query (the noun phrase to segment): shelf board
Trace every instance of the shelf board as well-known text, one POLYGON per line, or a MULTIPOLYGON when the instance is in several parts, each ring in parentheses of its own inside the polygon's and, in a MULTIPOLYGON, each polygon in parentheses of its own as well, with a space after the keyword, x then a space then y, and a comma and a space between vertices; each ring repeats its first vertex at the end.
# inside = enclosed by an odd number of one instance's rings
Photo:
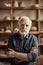
POLYGON ((18 22, 18 20, 0 20, 0 22, 18 22))
POLYGON ((0 55, 0 57, 1 59, 6 58, 8 58, 8 56, 4 54, 2 55, 0 55))
POLYGON ((0 41, 0 46, 7 46, 8 43, 3 43, 2 45, 0 41))
POLYGON ((37 20, 32 20, 31 18, 32 22, 40 22, 37 20))
POLYGON ((36 20, 39 22, 43 22, 43 20, 36 20))
MULTIPOLYGON (((28 33, 33 34, 39 34, 39 31, 31 31, 28 33)), ((13 33, 11 32, 12 33, 6 32, 0 32, 0 34, 14 34, 14 31, 13 33)))
MULTIPOLYGON (((18 22, 18 20, 16 20, 12 19, 14 20, 0 20, 0 22, 12 22, 10 21, 14 22, 18 22)), ((43 22, 43 20, 32 20, 31 18, 32 22, 43 22)))
MULTIPOLYGON (((28 33, 33 34, 39 34, 39 32, 37 31, 31 31, 28 33)), ((14 33, 13 32, 13 34, 14 34, 14 33)))
MULTIPOLYGON (((38 20, 32 20, 31 18, 32 22, 38 22, 38 20)), ((18 22, 18 20, 13 20, 13 22, 18 22)))
POLYGON ((43 31, 40 31, 40 34, 43 34, 43 31))
MULTIPOLYGON (((43 10, 43 7, 39 7, 39 8, 31 6, 29 7, 13 7, 13 10, 35 10, 39 9, 43 10)), ((0 10, 11 10, 11 7, 0 7, 0 10)))
POLYGON ((34 21, 39 22, 43 22, 43 20, 31 20, 34 21))
POLYGON ((38 46, 43 46, 43 44, 38 44, 38 46))
POLYGON ((0 10, 11 10, 11 7, 0 7, 0 10))
POLYGON ((10 32, 12 33, 6 32, 0 32, 0 34, 9 34, 7 35, 12 34, 14 33, 10 32))
POLYGON ((38 59, 43 58, 43 54, 42 53, 39 57, 40 58, 38 59))
MULTIPOLYGON (((34 22, 43 22, 43 20, 34 20, 30 19, 34 22)), ((19 20, 13 20, 13 22, 17 22, 19 20)))
POLYGON ((13 20, 0 20, 0 22, 11 22, 13 20))
POLYGON ((3 44, 1 45, 0 43, 0 46, 7 46, 7 44, 3 44))
POLYGON ((39 31, 30 31, 30 34, 39 34, 39 31))
POLYGON ((29 7, 13 7, 13 10, 37 10, 39 8, 29 7))
POLYGON ((43 10, 43 7, 40 7, 40 10, 43 10))

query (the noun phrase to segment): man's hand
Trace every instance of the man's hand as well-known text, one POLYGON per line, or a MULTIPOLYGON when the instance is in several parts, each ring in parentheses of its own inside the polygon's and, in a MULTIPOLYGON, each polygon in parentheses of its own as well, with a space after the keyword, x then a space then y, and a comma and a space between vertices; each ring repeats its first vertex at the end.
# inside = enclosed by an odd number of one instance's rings
MULTIPOLYGON (((15 53, 16 53, 14 50, 9 48, 8 50, 10 50, 6 52, 7 56, 10 58, 14 58, 15 57, 15 53)), ((18 59, 18 63, 23 62, 23 60, 18 59)))
POLYGON ((12 49, 8 49, 10 50, 6 52, 6 53, 9 59, 10 58, 14 58, 18 59, 18 64, 19 62, 28 61, 29 63, 29 59, 27 57, 27 53, 23 53, 17 52, 12 49))
POLYGON ((32 47, 31 51, 29 52, 32 53, 38 53, 38 49, 36 47, 32 47))
POLYGON ((13 58, 15 57, 15 53, 16 53, 14 50, 9 48, 9 51, 6 52, 7 56, 13 58))

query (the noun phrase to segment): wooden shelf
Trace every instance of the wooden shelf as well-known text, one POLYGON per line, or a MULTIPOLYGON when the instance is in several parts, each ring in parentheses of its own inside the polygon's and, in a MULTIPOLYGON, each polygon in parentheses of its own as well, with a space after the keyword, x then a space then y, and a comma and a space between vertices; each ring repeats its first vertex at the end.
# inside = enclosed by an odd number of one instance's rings
MULTIPOLYGON (((33 25, 35 25, 37 27, 37 31, 30 31, 30 34, 33 34, 36 35, 38 37, 38 41, 39 43, 38 45, 40 49, 40 46, 43 46, 43 44, 41 44, 40 40, 41 38, 40 38, 40 34, 43 35, 43 31, 40 31, 41 28, 40 28, 41 26, 40 26, 43 21, 43 17, 42 16, 43 16, 43 12, 40 11, 43 11, 43 6, 40 6, 41 5, 41 2, 40 2, 41 0, 32 0, 35 1, 35 3, 30 0, 30 1, 28 0, 29 2, 32 2, 27 5, 27 2, 25 3, 26 5, 25 7, 14 7, 14 0, 12 0, 10 1, 11 7, 5 7, 3 6, 3 7, 0 7, 0 15, 1 17, 0 17, 0 30, 3 29, 5 27, 6 28, 6 26, 9 26, 10 25, 11 28, 11 33, 10 32, 2 32, 0 31, 0 36, 2 36, 2 40, 4 35, 6 36, 7 39, 7 36, 9 36, 9 35, 13 35, 15 32, 14 32, 14 27, 16 28, 17 25, 16 25, 18 21, 18 20, 16 20, 16 17, 19 17, 18 19, 20 18, 20 16, 24 15, 29 16, 33 23, 33 25), (8 17, 11 17, 11 20, 6 20, 7 18, 5 20, 4 15, 8 16, 8 17), (2 11, 2 15, 1 15, 1 11, 2 11), (39 5, 37 6, 37 4, 39 5), (33 6, 31 6, 32 4, 33 6), (35 4, 36 6, 34 6, 35 4), (27 12, 26 14, 25 12, 27 12), (17 14, 16 11, 17 11, 17 14), (30 4, 30 6, 29 5, 30 4), (7 14, 7 13, 9 13, 7 14), (19 14, 19 13, 21 13, 19 14), (22 13, 24 13, 22 14, 22 13), (36 23, 34 24, 34 23, 36 23), (3 24, 1 25, 1 24, 3 24), (22 10, 23 10, 23 11, 22 10), (20 11, 20 12, 19 12, 20 11), (21 11, 22 11, 22 12, 21 11), (29 14, 28 13, 29 13, 29 14), (41 17, 40 16, 41 16, 41 17), (3 18, 4 18, 4 19, 3 18), (42 18, 42 19, 41 18, 42 18), (14 24, 15 23, 15 24, 14 24)), ((8 58, 8 56, 7 55, 0 55, 0 58, 8 58)), ((4 44, 3 45, 0 45, 1 48, 3 48, 5 46, 6 49, 6 44, 5 45, 4 44)), ((22 2, 23 0, 21 0, 22 2)), ((6 1, 6 3, 8 2, 6 1)), ((19 1, 19 0, 16 0, 19 1)), ((2 1, 3 2, 3 0, 2 1)), ((1 39, 1 37, 0 38, 1 39)), ((40 54, 40 55, 42 55, 40 54)), ((25 1, 25 0, 24 0, 25 1)), ((9 2, 9 1, 8 1, 9 2)), ((3 3, 4 4, 4 3, 3 3)), ((5 29, 4 29, 5 30, 5 29)))
POLYGON ((14 7, 13 10, 37 10, 39 8, 29 7, 14 7))
POLYGON ((43 20, 39 20, 39 22, 43 22, 43 20))
MULTIPOLYGON (((39 31, 30 31, 30 34, 39 34, 39 31)), ((14 31, 13 33, 11 32, 12 33, 6 32, 0 32, 0 36, 2 34, 14 34, 14 31)))
POLYGON ((4 44, 0 44, 0 46, 7 46, 7 44, 5 42, 4 44))
POLYGON ((11 7, 0 7, 0 10, 11 10, 11 7))
POLYGON ((4 54, 5 55, 0 55, 0 58, 3 59, 4 57, 4 59, 8 58, 8 56, 4 54))
POLYGON ((14 34, 11 32, 12 33, 9 32, 0 32, 0 36, 2 34, 14 34))
MULTIPOLYGON (((0 22, 12 22, 10 21, 14 22, 18 22, 19 21, 14 19, 12 20, 6 20, 2 19, 4 20, 0 20, 0 22)), ((43 20, 32 20, 31 18, 32 22, 43 22, 43 20)))
POLYGON ((38 44, 38 46, 43 46, 43 44, 38 44))
POLYGON ((0 22, 10 22, 14 20, 12 20, 0 20, 0 22))
POLYGON ((39 31, 30 31, 30 34, 39 34, 39 31))
MULTIPOLYGON (((35 10, 39 8, 27 7, 14 7, 13 10, 35 10)), ((0 10, 11 10, 11 7, 0 7, 0 10)))
POLYGON ((43 10, 43 7, 40 7, 40 10, 43 10))
POLYGON ((43 31, 40 31, 40 34, 43 34, 43 31))

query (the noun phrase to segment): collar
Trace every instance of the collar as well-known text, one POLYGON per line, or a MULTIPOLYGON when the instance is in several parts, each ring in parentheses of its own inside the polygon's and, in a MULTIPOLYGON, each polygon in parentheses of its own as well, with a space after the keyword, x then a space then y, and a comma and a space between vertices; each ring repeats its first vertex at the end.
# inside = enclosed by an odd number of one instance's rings
MULTIPOLYGON (((21 38, 21 36, 19 32, 17 32, 17 36, 20 40, 21 38)), ((24 38, 28 39, 30 34, 28 33, 24 38)))

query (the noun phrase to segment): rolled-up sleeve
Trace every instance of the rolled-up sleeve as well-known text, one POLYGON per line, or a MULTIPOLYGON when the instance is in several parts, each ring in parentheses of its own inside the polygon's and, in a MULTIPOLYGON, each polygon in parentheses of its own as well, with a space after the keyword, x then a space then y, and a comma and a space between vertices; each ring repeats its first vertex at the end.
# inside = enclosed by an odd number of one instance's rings
POLYGON ((38 41, 36 36, 33 36, 32 47, 35 47, 37 49, 36 52, 31 53, 31 52, 27 54, 29 60, 30 58, 30 61, 36 61, 38 57, 38 41))

